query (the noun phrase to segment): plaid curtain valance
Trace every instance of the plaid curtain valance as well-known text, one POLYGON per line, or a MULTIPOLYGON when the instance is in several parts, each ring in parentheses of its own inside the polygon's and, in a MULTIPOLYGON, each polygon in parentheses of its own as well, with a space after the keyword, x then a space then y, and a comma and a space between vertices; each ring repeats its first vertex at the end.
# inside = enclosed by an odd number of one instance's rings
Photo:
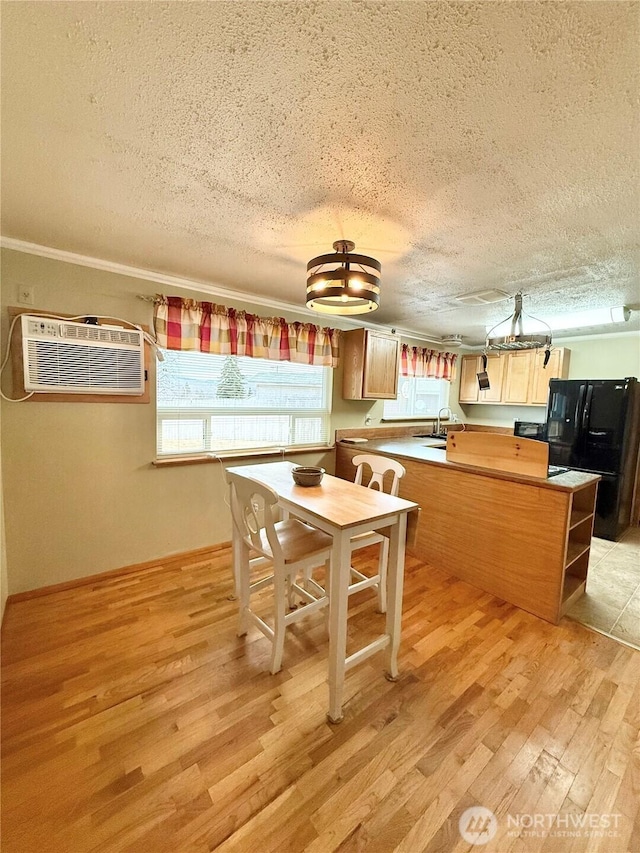
POLYGON ((338 365, 339 330, 297 322, 289 323, 283 318, 265 318, 212 303, 159 295, 155 298, 154 323, 158 345, 166 349, 195 351, 223 355, 233 355, 334 367, 338 365))
POLYGON ((451 381, 454 374, 454 368, 457 358, 456 354, 411 346, 403 343, 401 354, 401 372, 403 376, 435 378, 451 381))

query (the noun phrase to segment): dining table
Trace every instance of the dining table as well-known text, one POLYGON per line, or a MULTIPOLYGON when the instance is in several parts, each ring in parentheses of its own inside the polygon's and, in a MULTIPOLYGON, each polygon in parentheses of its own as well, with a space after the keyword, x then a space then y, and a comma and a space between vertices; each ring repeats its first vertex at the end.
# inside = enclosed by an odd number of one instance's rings
MULTIPOLYGON (((332 724, 343 720, 343 697, 346 671, 384 649, 384 673, 389 680, 395 681, 398 676, 398 654, 401 636, 402 603, 407 516, 409 512, 418 511, 417 503, 326 474, 317 486, 299 486, 292 479, 293 463, 283 461, 230 467, 226 471, 261 482, 274 490, 278 497, 278 504, 284 513, 291 515, 332 536, 329 585, 329 659, 328 664, 329 708, 327 716, 332 724), (346 655, 349 587, 351 572, 351 537, 372 530, 383 531, 389 538, 387 582, 387 607, 384 633, 351 655, 346 655)), ((238 557, 241 547, 234 529, 233 540, 234 577, 238 577, 238 557)))

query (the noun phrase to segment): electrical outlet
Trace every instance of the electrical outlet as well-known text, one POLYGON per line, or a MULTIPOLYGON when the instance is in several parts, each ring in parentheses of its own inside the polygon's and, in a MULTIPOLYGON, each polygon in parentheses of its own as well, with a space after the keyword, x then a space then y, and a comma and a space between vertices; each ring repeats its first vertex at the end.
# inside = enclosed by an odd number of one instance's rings
POLYGON ((28 305, 33 305, 35 297, 34 288, 28 285, 20 285, 18 288, 18 303, 28 305))
POLYGON ((372 418, 370 416, 366 416, 365 419, 365 425, 369 426, 372 422, 372 418))

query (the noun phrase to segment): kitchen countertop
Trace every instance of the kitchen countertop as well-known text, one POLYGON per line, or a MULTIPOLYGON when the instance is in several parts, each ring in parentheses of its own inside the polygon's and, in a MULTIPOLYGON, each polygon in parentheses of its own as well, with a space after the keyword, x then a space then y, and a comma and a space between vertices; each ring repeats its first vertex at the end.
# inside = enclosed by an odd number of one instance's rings
POLYGON ((575 471, 570 471, 545 479, 512 473, 495 469, 462 464, 446 460, 446 443, 440 439, 418 438, 405 436, 370 439, 365 443, 357 444, 340 441, 344 447, 356 449, 362 453, 374 452, 395 457, 436 465, 444 466, 457 470, 472 472, 486 476, 534 485, 550 489, 573 492, 599 479, 599 475, 575 471))

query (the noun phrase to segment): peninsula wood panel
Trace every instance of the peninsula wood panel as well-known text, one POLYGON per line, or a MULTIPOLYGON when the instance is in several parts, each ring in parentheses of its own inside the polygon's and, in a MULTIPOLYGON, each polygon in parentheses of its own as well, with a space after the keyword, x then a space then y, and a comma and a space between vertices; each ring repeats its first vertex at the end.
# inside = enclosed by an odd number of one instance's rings
MULTIPOLYGON (((400 484, 400 496, 417 502, 421 508, 415 545, 410 551, 417 557, 555 624, 561 616, 564 575, 572 493, 482 475, 479 471, 467 472, 448 466, 417 462, 402 458, 406 473, 400 484)), ((355 470, 350 458, 359 451, 337 446, 336 475, 353 480, 355 470)))
POLYGON ((547 443, 515 436, 482 432, 465 431, 452 432, 448 434, 446 456, 449 461, 542 478, 547 478, 549 447, 547 443))

